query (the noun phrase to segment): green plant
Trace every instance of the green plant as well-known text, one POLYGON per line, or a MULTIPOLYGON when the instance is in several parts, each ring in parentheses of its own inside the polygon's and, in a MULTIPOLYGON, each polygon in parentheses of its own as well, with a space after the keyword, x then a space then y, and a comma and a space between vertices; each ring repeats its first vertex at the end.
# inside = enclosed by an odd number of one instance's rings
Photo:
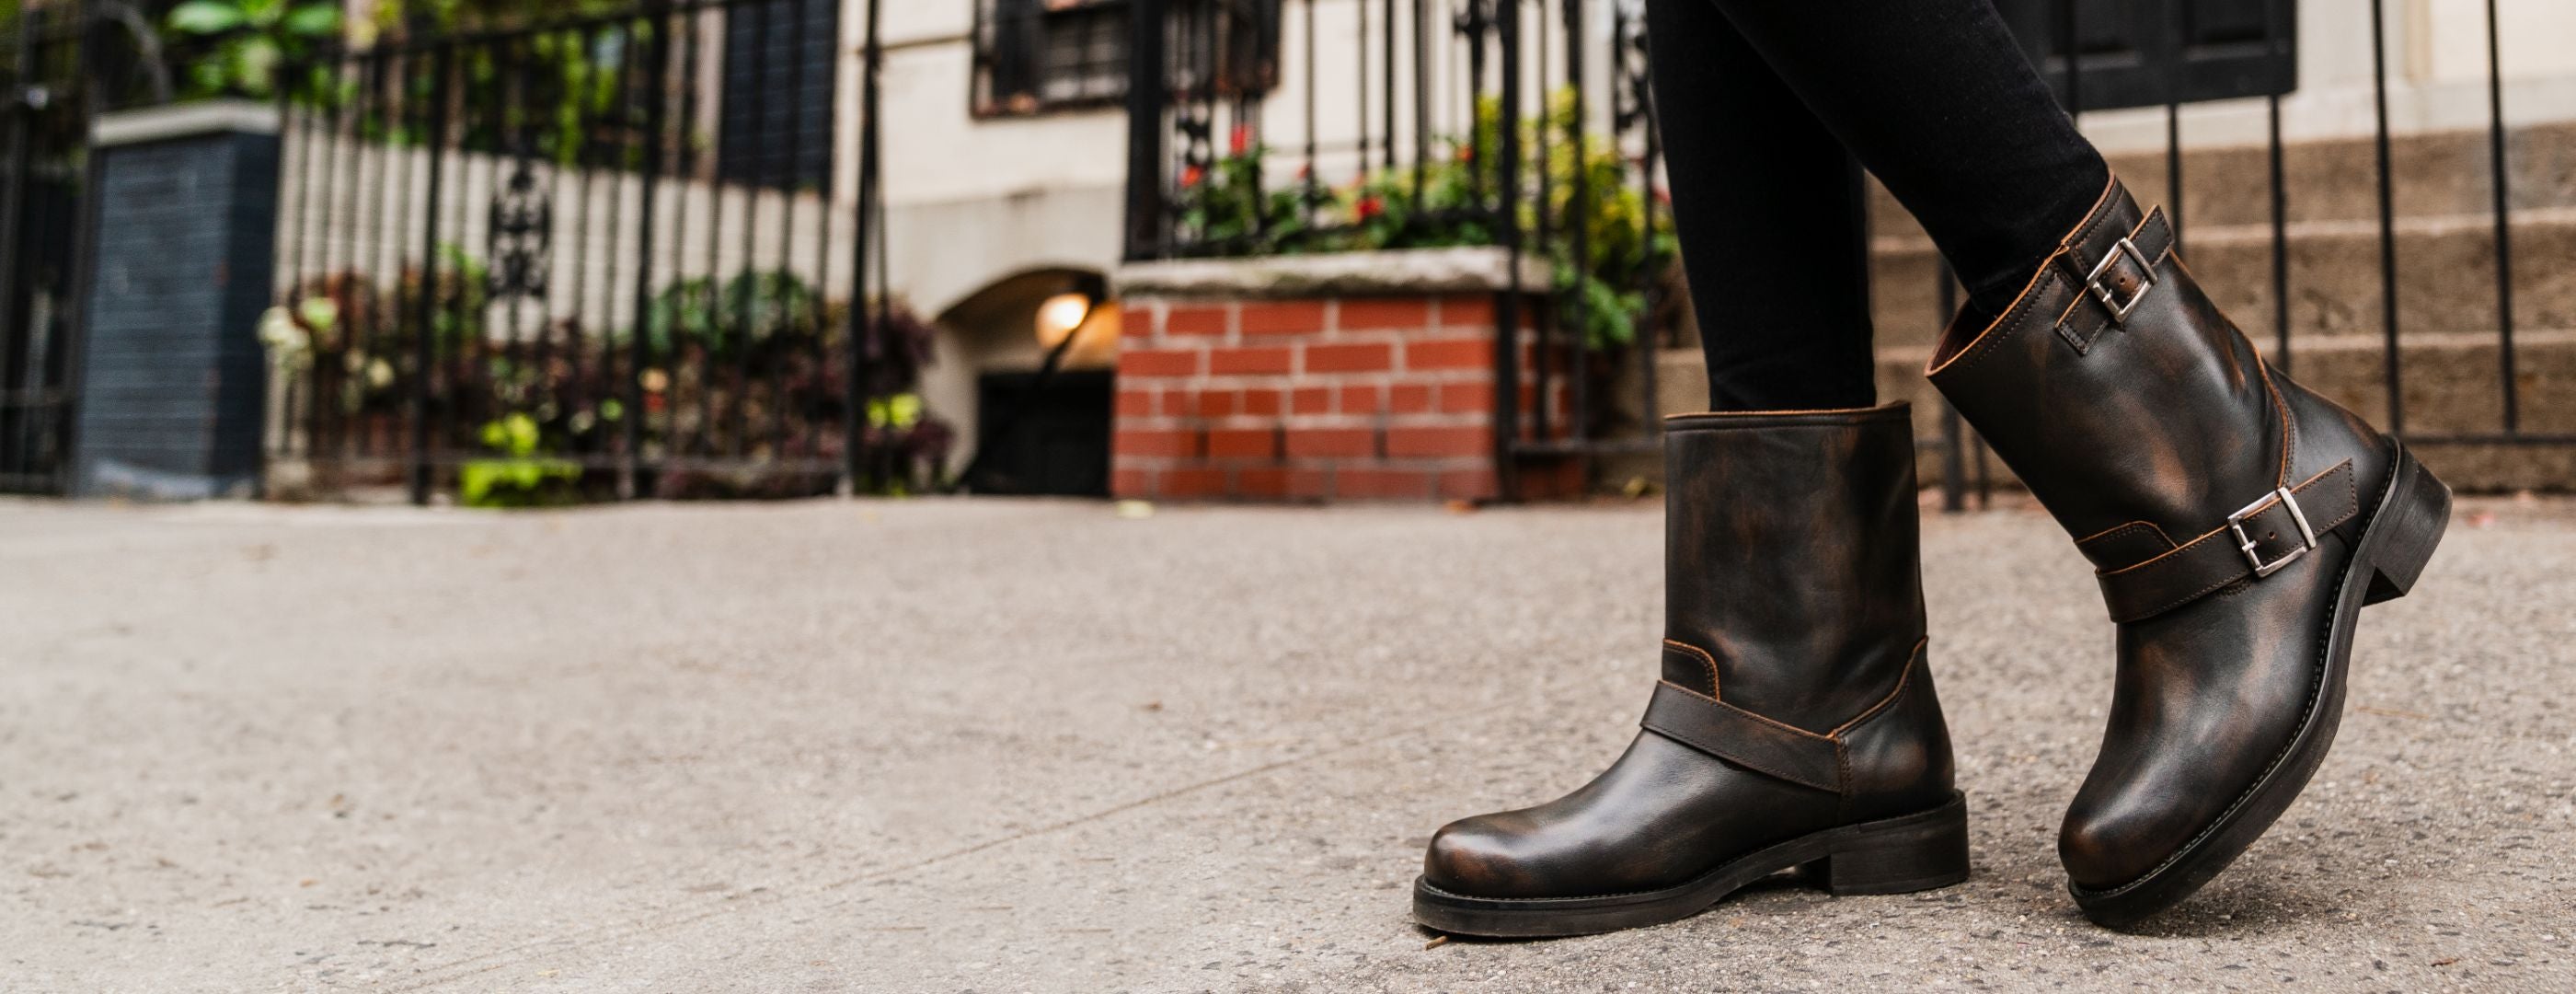
POLYGON ((658 353, 666 353, 676 345, 696 345, 715 357, 733 357, 745 350, 774 345, 782 337, 797 333, 812 333, 814 323, 826 317, 820 295, 798 275, 786 270, 753 270, 741 272, 720 284, 712 277, 694 277, 673 281, 656 294, 646 320, 647 343, 658 353))
POLYGON ((460 501, 468 507, 495 508, 550 506, 577 503, 582 467, 576 462, 539 456, 541 432, 536 420, 524 413, 513 413, 483 426, 480 437, 486 448, 502 453, 502 458, 470 460, 459 466, 460 501))
POLYGON ((610 14, 633 8, 633 0, 385 0, 374 6, 374 24, 379 31, 401 32, 415 25, 441 31, 495 29, 527 24, 545 18, 572 16, 583 17, 610 14))
POLYGON ((330 0, 188 0, 172 10, 166 22, 174 33, 200 40, 206 48, 181 66, 190 97, 241 96, 264 99, 274 96, 280 67, 307 54, 338 34, 341 24, 340 5, 330 0))
POLYGON ((1325 190, 1303 173, 1287 189, 1266 189, 1268 148, 1237 129, 1225 154, 1185 169, 1179 179, 1180 227, 1214 255, 1238 256, 1491 245, 1500 241, 1490 203, 1499 195, 1515 205, 1521 231, 1555 233, 1536 248, 1550 269, 1560 322, 1583 332, 1593 348, 1618 348, 1634 342, 1647 304, 1641 286, 1677 259, 1678 247, 1667 224, 1649 240, 1645 226, 1647 205, 1637 168, 1610 141, 1594 140, 1580 153, 1564 137, 1579 125, 1572 91, 1560 91, 1540 116, 1519 123, 1523 150, 1547 149, 1543 163, 1532 150, 1519 171, 1521 190, 1503 192, 1499 153, 1504 126, 1497 101, 1480 100, 1471 137, 1444 141, 1446 152, 1419 167, 1375 171, 1344 188, 1325 190), (1584 257, 1578 265, 1570 233, 1579 222, 1584 230, 1584 257))
POLYGON ((1251 140, 1248 129, 1238 126, 1231 134, 1228 152, 1203 165, 1187 164, 1179 178, 1182 226, 1226 254, 1258 255, 1304 251, 1313 232, 1306 219, 1333 200, 1329 193, 1302 181, 1293 188, 1265 190, 1264 164, 1271 149, 1251 140))

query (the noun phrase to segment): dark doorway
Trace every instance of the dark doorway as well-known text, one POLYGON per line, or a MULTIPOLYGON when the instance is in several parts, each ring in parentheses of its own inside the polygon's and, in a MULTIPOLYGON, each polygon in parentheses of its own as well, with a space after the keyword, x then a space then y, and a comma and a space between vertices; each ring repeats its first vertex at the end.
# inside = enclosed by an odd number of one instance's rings
POLYGON ((2294 0, 1998 0, 1996 5, 2062 100, 2083 111, 2287 94, 2296 87, 2294 0), (2070 49, 2080 73, 2069 79, 2070 49))
POLYGON ((1039 373, 987 373, 979 379, 977 444, 979 456, 974 478, 965 482, 972 491, 983 494, 1106 497, 1109 493, 1110 451, 1114 376, 1108 371, 1060 371, 1039 388, 1039 373))

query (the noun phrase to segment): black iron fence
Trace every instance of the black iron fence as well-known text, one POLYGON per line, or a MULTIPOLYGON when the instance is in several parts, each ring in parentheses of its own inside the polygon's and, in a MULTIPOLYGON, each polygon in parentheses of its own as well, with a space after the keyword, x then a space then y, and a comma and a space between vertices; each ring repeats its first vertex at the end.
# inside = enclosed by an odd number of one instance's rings
MULTIPOLYGON (((600 496, 777 494, 922 485, 944 433, 904 398, 927 330, 886 303, 876 162, 874 5, 833 0, 656 0, 620 14, 501 31, 397 38, 286 67, 279 307, 268 324, 280 384, 268 423, 271 460, 329 483, 401 482, 416 500, 447 489, 497 502, 600 496), (838 42, 853 16, 872 22, 857 58, 838 42)), ((1489 245, 1547 273, 1500 295, 1502 324, 1539 338, 1535 351, 1495 344, 1504 377, 1574 404, 1520 409, 1521 390, 1497 391, 1502 456, 1643 451, 1655 444, 1654 353, 1682 324, 1636 0, 982 0, 973 112, 996 117, 1103 99, 1102 25, 1125 18, 1131 259, 1489 245)), ((2486 123, 2452 177, 2479 200, 2431 219, 2400 213, 2402 152, 2425 136, 2392 134, 2384 0, 2350 0, 2373 24, 2373 117, 2365 154, 2328 172, 2293 167, 2311 148, 2282 140, 2282 100, 2297 82, 2291 3, 2266 0, 2211 23, 2175 1, 2122 7, 2108 30, 2102 4, 2001 0, 2072 111, 2165 114, 2162 159, 2128 162, 2142 194, 2157 188, 2199 261, 2230 253, 2202 276, 2278 364, 2343 385, 2337 394, 2422 446, 2576 446, 2576 408, 2533 363, 2562 361, 2570 302, 2543 258, 2516 250, 2549 208, 2576 205, 2508 128, 2499 3, 2486 2, 2486 123), (2269 127, 2262 143, 2228 150, 2187 148, 2182 123, 2214 100, 2258 101, 2269 127), (2368 251, 2311 259, 2318 230, 2347 241, 2366 223, 2368 251), (2449 238, 2476 227, 2477 246, 2419 250, 2428 219, 2449 238), (2447 268, 2429 290, 2417 252, 2447 268), (2420 364, 2429 344, 2451 350, 2439 369, 2420 364)), ((76 401, 88 137, 99 112, 169 99, 173 54, 152 34, 147 5, 105 2, 28 8, 0 35, 0 491, 58 492, 64 484, 76 401)), ((1932 440, 1952 507, 1987 473, 1982 447, 1952 418, 1932 440)), ((1945 276, 1916 291, 1882 283, 1883 295, 1946 317, 1956 289, 1945 276)))
MULTIPOLYGON (((1548 424, 1549 409, 1517 410, 1508 389, 1496 418, 1506 455, 1640 451, 1655 445, 1653 345, 1671 342, 1682 323, 1646 74, 1638 6, 1632 0, 1132 0, 1129 255, 1131 260, 1485 244, 1545 262, 1553 279, 1506 295, 1504 306, 1534 301, 1518 318, 1545 340, 1531 369, 1514 368, 1518 350, 1497 346, 1505 376, 1547 392, 1559 383, 1576 398, 1566 423, 1548 424)), ((2419 445, 2569 445, 2576 434, 2535 428, 2524 393, 2531 378, 2517 335, 2516 284, 2536 278, 2514 255, 2516 213, 2537 201, 2514 196, 2504 68, 2496 63, 2497 3, 2487 2, 2489 58, 2483 164, 2491 234, 2493 376, 2474 388, 2493 393, 2494 427, 2464 426, 2457 412, 2458 371, 2441 373, 2445 415, 2434 425, 2408 415, 2428 397, 2406 377, 2425 307, 2401 300, 2409 219, 2398 211, 2388 96, 2390 45, 2382 0, 2353 0, 2351 13, 2374 24, 2373 180, 2376 286, 2315 285, 2348 276, 2294 256, 2318 228, 2351 225, 2308 206, 2343 194, 2326 188, 2351 174, 2292 176, 2280 127, 2282 97, 2298 86, 2295 5, 2271 0, 2213 14, 2178 1, 2114 7, 2066 0, 2000 0, 2071 111, 2162 106, 2166 123, 2161 166, 2131 177, 2150 195, 2157 185, 2184 238, 2204 219, 2234 260, 2258 250, 2269 258, 2208 279, 2280 366, 2300 366, 2303 349, 2331 348, 2341 372, 2352 364, 2351 316, 2366 307, 2377 334, 2375 396, 2331 390, 2419 445), (2270 128, 2259 147, 2229 150, 2231 176, 2192 177, 2182 123, 2200 104, 2261 101, 2270 128), (2234 204, 2187 202, 2186 193, 2209 184, 2240 200, 2247 177, 2259 177, 2268 216, 2250 225, 2234 204)), ((1995 478, 1981 443, 1947 412, 1925 450, 1940 455, 1947 503, 1955 509, 1995 478)), ((1926 304, 1938 329, 1958 298, 1945 270, 1926 304)))
POLYGON ((1546 402, 1522 411, 1518 390, 1497 391, 1497 433, 1505 463, 1526 454, 1592 455, 1654 448, 1654 347, 1671 332, 1660 301, 1674 257, 1669 221, 1655 189, 1660 160, 1646 88, 1641 2, 1617 0, 1128 0, 1133 6, 1128 257, 1135 259, 1488 246, 1507 251, 1513 283, 1497 300, 1500 325, 1534 332, 1533 367, 1520 369, 1521 351, 1498 338, 1496 358, 1506 382, 1528 382, 1535 397, 1571 397, 1562 413, 1546 402), (1603 403, 1625 384, 1646 392, 1643 411, 1603 403), (1523 285, 1524 260, 1537 261, 1547 281, 1523 285))
POLYGON ((887 303, 878 242, 875 8, 830 0, 667 0, 617 14, 500 31, 397 39, 288 68, 279 304, 265 330, 281 381, 270 418, 271 466, 302 465, 322 490, 400 479, 415 502, 446 490, 473 504, 540 503, 612 497, 781 496, 906 487, 938 430, 903 402, 927 330, 887 303), (854 62, 839 43, 842 17, 865 17, 865 44, 854 62))
POLYGON ((93 123, 102 112, 168 100, 172 93, 169 59, 142 8, 127 3, 99 2, 17 8, 0 21, 0 493, 61 494, 68 487, 77 381, 81 295, 88 217, 84 195, 90 184, 88 146, 93 123))

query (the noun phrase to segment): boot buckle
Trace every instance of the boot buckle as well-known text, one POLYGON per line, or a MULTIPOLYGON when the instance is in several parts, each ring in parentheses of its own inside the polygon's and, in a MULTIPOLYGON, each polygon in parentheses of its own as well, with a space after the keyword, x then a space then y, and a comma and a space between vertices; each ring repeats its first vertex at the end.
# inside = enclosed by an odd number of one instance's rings
POLYGON ((2284 486, 2228 516, 2228 525, 2257 578, 2267 577, 2317 547, 2316 536, 2293 491, 2284 486), (2245 521, 2269 508, 2276 503, 2285 507, 2298 528, 2302 544, 2276 559, 2266 561, 2259 551, 2259 543, 2249 536, 2244 526, 2245 521))
POLYGON ((2152 263, 2130 237, 2124 236, 2117 240, 2112 251, 2094 266, 2086 278, 2085 287, 2107 310, 2115 324, 2123 324, 2157 282, 2152 263), (2124 256, 2133 261, 2139 270, 2140 281, 2124 302, 2116 289, 2103 283, 2103 279, 2124 256))

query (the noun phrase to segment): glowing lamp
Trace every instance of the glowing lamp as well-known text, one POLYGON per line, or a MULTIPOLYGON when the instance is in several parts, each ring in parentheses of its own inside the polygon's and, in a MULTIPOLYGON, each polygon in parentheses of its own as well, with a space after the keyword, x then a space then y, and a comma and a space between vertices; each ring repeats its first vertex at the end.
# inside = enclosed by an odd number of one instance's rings
POLYGON ((1036 335, 1042 347, 1053 348, 1061 344, 1088 320, 1094 307, 1093 297, 1079 292, 1067 292, 1050 297, 1041 304, 1036 314, 1036 335))

